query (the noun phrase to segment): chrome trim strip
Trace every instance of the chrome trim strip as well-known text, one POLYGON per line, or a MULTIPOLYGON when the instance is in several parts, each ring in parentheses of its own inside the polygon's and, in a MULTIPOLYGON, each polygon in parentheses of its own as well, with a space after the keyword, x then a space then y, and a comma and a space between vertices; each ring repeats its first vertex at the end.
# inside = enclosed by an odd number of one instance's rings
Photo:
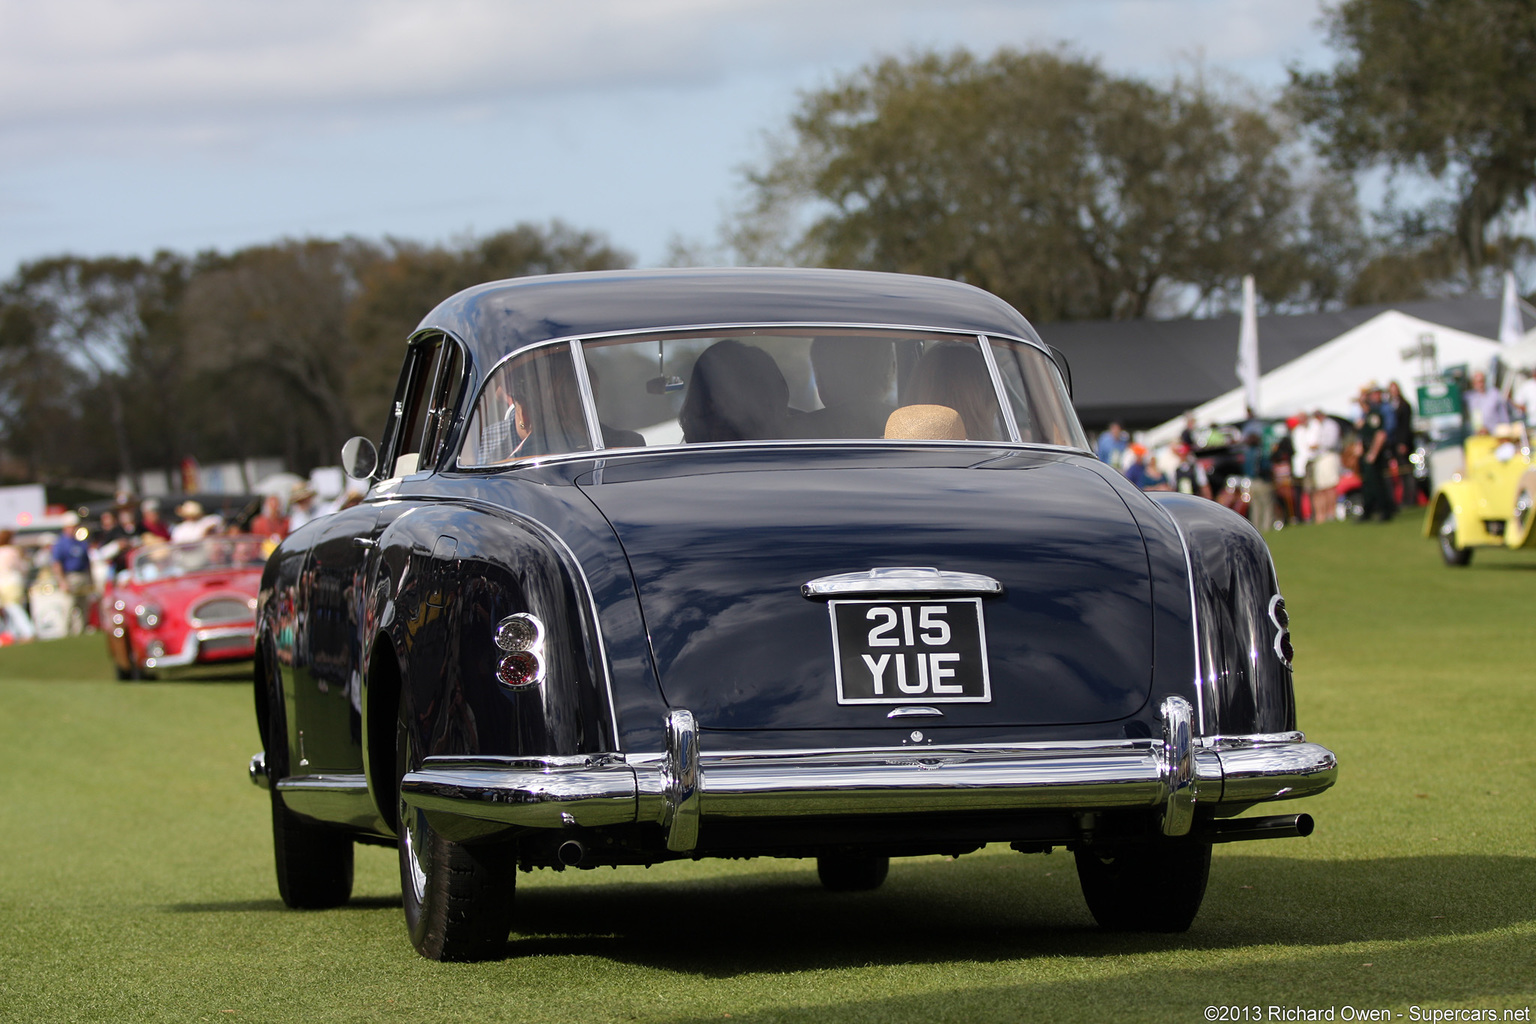
POLYGON ((893 709, 886 715, 887 719, 897 719, 915 717, 943 717, 943 711, 937 708, 929 706, 902 706, 893 709))
POLYGON ((291 791, 326 792, 352 794, 367 792, 367 780, 363 774, 344 774, 322 775, 291 776, 278 780, 276 787, 280 792, 287 793, 291 791))
POLYGON ((1207 718, 1205 694, 1205 673, 1201 655, 1200 620, 1192 558, 1188 541, 1180 523, 1164 506, 1155 501, 1151 502, 1174 528, 1182 549, 1186 568, 1186 580, 1189 593, 1195 675, 1194 686, 1199 733, 1203 735, 1212 727, 1207 718))
POLYGON ((572 338, 570 344, 570 353, 573 360, 579 395, 583 405, 584 418, 589 432, 589 441, 594 452, 605 448, 600 420, 596 408, 596 397, 591 385, 590 378, 585 362, 579 338, 572 338))
POLYGON ((969 441, 926 439, 887 440, 882 438, 832 439, 794 439, 718 442, 698 442, 690 444, 658 445, 633 448, 604 448, 600 454, 590 451, 570 452, 533 457, 510 463, 481 466, 455 466, 455 472, 472 473, 509 472, 525 466, 542 466, 582 460, 657 457, 685 451, 744 449, 770 449, 779 450, 864 447, 885 451, 916 447, 936 447, 1017 451, 1043 451, 1092 458, 1092 454, 1076 447, 1032 441, 969 441))
POLYGON ((1192 739, 1192 706, 1183 697, 1169 696, 1161 705, 1160 711, 1163 727, 1161 762, 1166 790, 1161 826, 1163 834, 1170 836, 1187 836, 1193 823, 1195 804, 1197 798, 1194 745, 1192 739))
POLYGON ((997 400, 1002 411, 1010 442, 1018 443, 1022 440, 1017 422, 1008 394, 1007 388, 994 354, 991 349, 989 336, 982 334, 975 335, 980 345, 984 360, 994 387, 994 396, 997 400))
POLYGON ((667 849, 676 852, 689 852, 697 845, 700 813, 700 763, 696 722, 690 710, 678 709, 669 713, 666 720, 667 757, 663 770, 666 804, 663 824, 667 832, 667 849))
POLYGON ((529 828, 655 823, 667 828, 668 848, 684 854, 696 848, 701 823, 784 817, 945 813, 959 811, 1026 811, 1040 809, 1163 809, 1165 825, 1172 815, 1199 806, 1254 803, 1316 794, 1333 785, 1338 771, 1335 755, 1315 743, 1259 737, 1227 738, 1220 749, 1179 750, 1176 727, 1171 759, 1164 740, 1111 741, 1094 744, 895 748, 698 754, 690 713, 678 711, 669 716, 669 753, 530 759, 432 757, 402 782, 402 794, 410 806, 529 828))
POLYGON ((866 571, 837 574, 820 577, 804 583, 801 588, 802 595, 809 599, 827 598, 853 594, 868 595, 907 593, 942 594, 973 594, 996 595, 1003 593, 1002 584, 992 577, 974 573, 940 570, 933 567, 876 567, 866 571))
POLYGON ((1300 744, 1306 741, 1305 733, 1297 730, 1277 733, 1253 734, 1243 734, 1227 736, 1216 735, 1202 737, 1197 741, 1204 747, 1219 749, 1239 749, 1286 744, 1300 744))
MULTIPOLYGON (((991 339, 1021 343, 1035 348, 1054 363, 1049 347, 1041 339, 1002 333, 984 335, 954 328, 905 324, 803 321, 764 323, 747 322, 685 325, 619 330, 546 339, 508 351, 486 368, 469 393, 471 407, 477 402, 484 385, 501 365, 511 359, 536 349, 566 344, 577 350, 582 342, 617 338, 706 331, 773 330, 801 331, 825 328, 901 332, 921 332, 981 340, 984 356, 990 368, 995 390, 1000 386, 1001 376, 986 340, 991 339)), ((1006 416, 1011 424, 1010 441, 988 442, 973 441, 957 442, 924 441, 916 443, 978 446, 1007 444, 1092 455, 1092 449, 1021 441, 1010 403, 1003 401, 1006 416)), ((541 465, 579 458, 592 458, 594 451, 554 454, 520 461, 512 465, 464 466, 455 452, 452 465, 457 472, 501 472, 524 465, 541 465)), ((657 453, 689 448, 771 444, 792 446, 803 443, 799 441, 759 442, 712 442, 705 444, 659 446, 642 449, 606 449, 601 447, 600 423, 596 429, 597 450, 621 452, 626 455, 648 452, 657 453)), ((590 432, 597 412, 582 359, 577 383, 587 385, 581 390, 590 432)), ((462 346, 460 339, 441 328, 425 328, 417 334, 433 331, 452 338, 462 346)), ((864 439, 898 445, 915 443, 910 440, 887 442, 882 439, 864 439)), ((829 439, 834 443, 846 445, 849 439, 829 439)))

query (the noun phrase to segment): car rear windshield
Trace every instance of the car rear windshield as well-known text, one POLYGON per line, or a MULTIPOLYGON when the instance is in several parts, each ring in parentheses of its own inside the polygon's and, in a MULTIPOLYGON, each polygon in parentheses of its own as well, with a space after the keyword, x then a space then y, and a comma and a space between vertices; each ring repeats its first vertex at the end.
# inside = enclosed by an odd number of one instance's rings
POLYGON ((1055 365, 1040 348, 1020 342, 947 334, 840 329, 798 332, 781 328, 724 332, 681 332, 549 345, 516 354, 496 366, 476 401, 459 464, 475 466, 606 448, 776 440, 931 440, 1040 443, 1086 449, 1087 444, 1055 365))

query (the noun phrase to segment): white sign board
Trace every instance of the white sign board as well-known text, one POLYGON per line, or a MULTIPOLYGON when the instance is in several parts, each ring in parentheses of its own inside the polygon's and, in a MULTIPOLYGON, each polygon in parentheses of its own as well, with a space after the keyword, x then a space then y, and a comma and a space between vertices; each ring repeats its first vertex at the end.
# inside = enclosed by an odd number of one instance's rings
POLYGON ((42 519, 46 512, 45 488, 39 484, 0 487, 0 528, 16 529, 30 526, 42 519))

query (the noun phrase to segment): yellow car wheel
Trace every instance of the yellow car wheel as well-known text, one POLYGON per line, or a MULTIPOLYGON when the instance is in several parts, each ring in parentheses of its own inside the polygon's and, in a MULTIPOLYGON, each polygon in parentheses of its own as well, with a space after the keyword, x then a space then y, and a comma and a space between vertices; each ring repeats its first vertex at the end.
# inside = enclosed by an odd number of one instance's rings
POLYGON ((1536 472, 1526 472, 1517 487, 1514 507, 1505 528, 1505 540, 1508 547, 1515 548, 1522 547, 1533 543, 1532 528, 1536 521, 1536 472))
POLYGON ((1438 538, 1443 559, 1448 566, 1466 566, 1470 562, 1472 555, 1472 548, 1458 546, 1456 534, 1457 530, 1457 522, 1455 512, 1449 510, 1441 522, 1438 532, 1438 538))

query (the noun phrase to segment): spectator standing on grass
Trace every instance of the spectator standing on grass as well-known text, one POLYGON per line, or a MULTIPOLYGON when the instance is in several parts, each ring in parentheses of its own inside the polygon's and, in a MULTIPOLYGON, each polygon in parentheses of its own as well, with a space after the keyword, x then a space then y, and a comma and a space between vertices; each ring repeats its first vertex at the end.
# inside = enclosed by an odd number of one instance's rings
POLYGON ((1513 421, 1509 403, 1502 394, 1487 387, 1487 377, 1483 371, 1475 371, 1471 377, 1469 389, 1463 396, 1468 428, 1473 433, 1488 433, 1513 421))
POLYGON ((28 642, 34 638, 35 630, 25 607, 27 562, 19 547, 13 543, 14 531, 0 528, 0 632, 9 632, 17 642, 28 642))
POLYGON ((1168 480, 1158 467, 1150 451, 1140 444, 1133 444, 1130 449, 1131 457, 1124 474, 1130 482, 1143 491, 1165 491, 1171 489, 1168 480))
POLYGON ((1395 475, 1401 491, 1400 505, 1418 504, 1417 485, 1412 466, 1411 458, 1414 448, 1413 439, 1414 435, 1413 426, 1414 410, 1406 398, 1399 383, 1395 380, 1388 383, 1387 402, 1394 412, 1393 424, 1388 441, 1392 460, 1395 464, 1395 475))
MULTIPOLYGON (((1393 475, 1391 439, 1396 418, 1383 390, 1374 380, 1367 387, 1367 407, 1379 417, 1379 428, 1382 434, 1380 446, 1376 448, 1375 458, 1371 460, 1374 472, 1379 472, 1381 480, 1381 502, 1384 509, 1382 522, 1388 521, 1399 510, 1393 486, 1393 475)), ((1369 455, 1374 447, 1362 439, 1362 456, 1369 455)), ((1365 472, 1363 468, 1361 472, 1363 481, 1365 472)))
POLYGON ((1179 442, 1191 449, 1199 447, 1197 420, 1194 412, 1188 412, 1185 416, 1184 425, 1180 433, 1179 442))
POLYGON ((1512 394, 1512 403, 1525 423, 1531 427, 1536 428, 1536 377, 1531 370, 1526 369, 1519 372, 1520 379, 1512 394))
POLYGON ((1243 472, 1248 481, 1249 496, 1248 515, 1250 523, 1259 531, 1266 531, 1274 528, 1276 521, 1275 497, 1272 462, 1261 432, 1251 431, 1245 435, 1243 453, 1243 472))
POLYGON ((1337 488, 1341 474, 1341 434, 1338 423, 1320 408, 1314 410, 1312 428, 1315 432, 1308 469, 1311 474, 1311 501, 1314 523, 1321 523, 1334 518, 1337 499, 1337 488))
POLYGON ((1120 470, 1125 451, 1129 445, 1129 437, 1119 422, 1111 422, 1098 438, 1095 453, 1099 460, 1120 470))
POLYGON ((1189 444, 1181 442, 1174 448, 1179 460, 1174 475, 1174 489, 1182 493, 1196 495, 1209 499, 1212 497, 1208 476, 1189 444))
POLYGON ((50 553, 59 578, 74 607, 79 613, 78 621, 71 616, 71 633, 79 633, 89 620, 90 609, 95 593, 91 570, 90 549, 87 530, 80 525, 79 517, 73 513, 67 513, 64 519, 64 526, 50 553))
POLYGON ((1293 462, 1295 447, 1291 436, 1288 432, 1277 440, 1270 453, 1275 494, 1280 520, 1287 526, 1297 518, 1299 503, 1294 485, 1293 462))
POLYGON ((1394 512, 1387 491, 1386 473, 1387 465, 1387 434, 1383 418, 1376 400, 1381 390, 1373 385, 1361 394, 1359 401, 1361 412, 1357 423, 1361 452, 1358 469, 1362 484, 1363 521, 1368 521, 1374 516, 1379 516, 1382 522, 1390 521, 1394 512))

